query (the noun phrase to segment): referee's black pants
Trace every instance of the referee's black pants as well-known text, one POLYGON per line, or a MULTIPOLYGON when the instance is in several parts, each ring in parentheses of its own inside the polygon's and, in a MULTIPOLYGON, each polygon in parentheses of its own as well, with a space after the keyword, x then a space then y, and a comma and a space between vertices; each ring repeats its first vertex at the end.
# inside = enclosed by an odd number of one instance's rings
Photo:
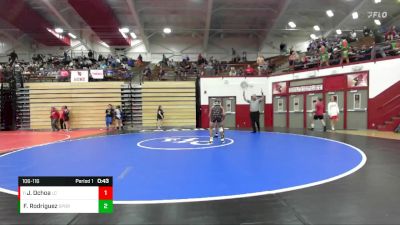
POLYGON ((258 111, 256 112, 250 112, 250 116, 251 120, 252 128, 254 132, 260 131, 260 121, 259 123, 260 112, 258 111))

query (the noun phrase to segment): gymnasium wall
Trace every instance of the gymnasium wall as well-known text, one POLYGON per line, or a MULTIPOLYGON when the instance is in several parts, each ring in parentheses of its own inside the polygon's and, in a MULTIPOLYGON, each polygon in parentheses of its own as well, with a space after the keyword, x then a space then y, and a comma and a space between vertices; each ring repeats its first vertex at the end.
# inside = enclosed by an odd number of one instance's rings
POLYGON ((165 119, 163 126, 174 127, 196 127, 196 90, 194 81, 168 82, 162 81, 164 82, 145 82, 142 86, 142 123, 143 127, 156 127, 156 119, 157 111, 159 104, 163 107, 165 119))
MULTIPOLYGON (((249 127, 248 118, 248 104, 242 100, 242 89, 239 84, 244 81, 251 85, 247 91, 248 95, 255 94, 259 95, 261 88, 266 96, 265 114, 267 115, 264 122, 266 126, 272 126, 272 84, 275 82, 295 80, 351 73, 362 71, 369 71, 369 99, 378 98, 386 90, 395 84, 400 81, 400 58, 393 58, 391 59, 374 61, 363 63, 344 66, 336 66, 318 70, 311 70, 302 72, 290 73, 268 77, 249 77, 205 78, 201 78, 201 98, 202 120, 202 127, 208 127, 208 98, 211 96, 235 96, 237 100, 236 119, 236 123, 240 125, 247 124, 245 127, 249 127), (244 116, 237 116, 241 114, 244 116)), ((369 117, 375 117, 380 111, 369 111, 369 117)), ((374 121, 369 121, 369 127, 373 128, 374 121)))
POLYGON ((66 105, 70 110, 70 114, 71 128, 100 128, 105 126, 104 118, 105 116, 105 110, 108 104, 111 104, 115 106, 121 104, 121 88, 122 82, 93 82, 89 83, 28 83, 24 85, 29 88, 30 118, 30 129, 50 129, 50 107, 55 106, 59 111, 62 105, 66 105))

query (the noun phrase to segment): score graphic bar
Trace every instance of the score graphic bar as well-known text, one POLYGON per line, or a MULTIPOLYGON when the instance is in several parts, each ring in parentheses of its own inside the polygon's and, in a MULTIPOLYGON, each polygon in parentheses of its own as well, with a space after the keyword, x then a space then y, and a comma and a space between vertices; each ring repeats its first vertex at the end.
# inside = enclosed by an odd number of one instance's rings
POLYGON ((112 177, 19 177, 18 180, 19 187, 18 188, 18 207, 20 213, 113 213, 113 181, 112 177))

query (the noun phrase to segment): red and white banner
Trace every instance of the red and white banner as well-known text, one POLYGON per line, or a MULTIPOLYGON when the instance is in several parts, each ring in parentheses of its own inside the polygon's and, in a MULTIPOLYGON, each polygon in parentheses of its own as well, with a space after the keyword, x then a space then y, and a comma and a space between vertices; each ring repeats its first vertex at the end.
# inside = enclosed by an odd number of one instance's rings
POLYGON ((86 70, 81 70, 79 71, 71 71, 71 82, 88 82, 89 80, 89 72, 86 70))
POLYGON ((90 70, 90 74, 93 79, 104 79, 104 71, 102 70, 90 70))
POLYGON ((319 85, 310 85, 304 86, 290 87, 289 89, 289 93, 296 93, 305 92, 322 91, 323 89, 323 85, 321 84, 317 84, 319 85))
POLYGON ((276 82, 278 83, 273 83, 272 88, 273 86, 273 93, 274 95, 281 94, 286 94, 287 92, 287 83, 285 82, 276 82))
POLYGON ((357 73, 355 74, 351 74, 347 75, 347 84, 348 88, 361 87, 367 87, 368 85, 368 73, 357 73))

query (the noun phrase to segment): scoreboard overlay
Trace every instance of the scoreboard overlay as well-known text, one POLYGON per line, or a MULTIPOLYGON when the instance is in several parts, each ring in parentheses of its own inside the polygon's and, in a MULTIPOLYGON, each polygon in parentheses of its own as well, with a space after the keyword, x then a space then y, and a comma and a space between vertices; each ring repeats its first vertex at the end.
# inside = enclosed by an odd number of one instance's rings
POLYGON ((20 213, 113 213, 113 177, 51 177, 45 176, 47 177, 18 177, 18 208, 20 213))

